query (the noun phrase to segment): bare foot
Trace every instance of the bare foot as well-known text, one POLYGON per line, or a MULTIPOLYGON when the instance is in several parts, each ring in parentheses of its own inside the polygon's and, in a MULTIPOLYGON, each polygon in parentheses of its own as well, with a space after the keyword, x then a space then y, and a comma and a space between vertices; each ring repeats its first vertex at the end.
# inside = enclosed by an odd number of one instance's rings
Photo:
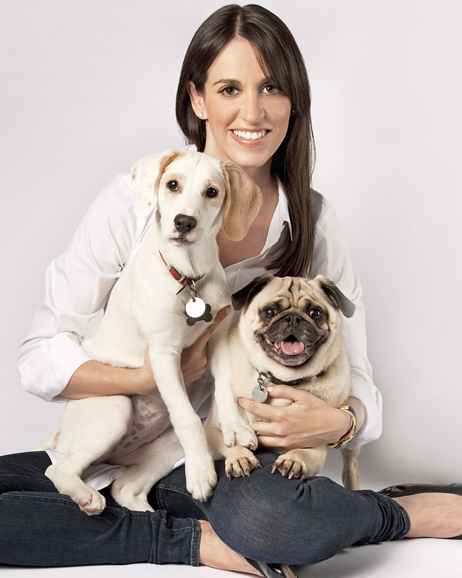
POLYGON ((246 561, 244 557, 232 550, 221 541, 212 528, 209 522, 200 520, 201 528, 200 553, 200 564, 218 569, 240 572, 260 576, 262 575, 246 561))
POLYGON ((406 536, 408 538, 427 537, 440 538, 451 538, 457 536, 462 535, 462 496, 445 493, 424 493, 401 497, 395 499, 407 512, 411 521, 411 528, 409 532, 406 536))

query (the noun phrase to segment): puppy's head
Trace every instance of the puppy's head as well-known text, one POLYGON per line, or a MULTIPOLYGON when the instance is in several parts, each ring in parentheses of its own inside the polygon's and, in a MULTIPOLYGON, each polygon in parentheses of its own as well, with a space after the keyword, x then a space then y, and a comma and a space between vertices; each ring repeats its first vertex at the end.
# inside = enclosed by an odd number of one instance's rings
POLYGON ((147 216, 157 205, 157 217, 164 239, 172 243, 182 245, 200 244, 210 234, 216 235, 222 220, 225 232, 232 240, 239 240, 244 237, 261 204, 261 192, 251 179, 231 163, 221 161, 208 155, 188 150, 169 149, 161 153, 147 156, 137 162, 132 168, 132 183, 135 200, 134 213, 140 217, 147 216))
POLYGON ((310 280, 304 278, 263 276, 258 279, 233 296, 233 303, 236 309, 243 308, 240 323, 241 335, 252 350, 249 354, 261 370, 269 365, 263 359, 269 359, 282 366, 301 369, 301 373, 307 375, 313 370, 313 374, 323 369, 331 363, 338 350, 341 322, 340 312, 349 317, 353 315, 355 306, 341 293, 335 285, 322 275, 310 280))

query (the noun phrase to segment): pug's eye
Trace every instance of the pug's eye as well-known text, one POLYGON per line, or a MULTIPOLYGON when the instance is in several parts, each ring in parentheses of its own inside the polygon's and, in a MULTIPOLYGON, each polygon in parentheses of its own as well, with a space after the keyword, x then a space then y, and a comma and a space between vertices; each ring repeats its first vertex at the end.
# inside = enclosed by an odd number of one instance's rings
POLYGON ((208 188, 206 192, 206 196, 209 198, 214 198, 218 196, 218 193, 216 189, 211 187, 212 188, 208 188))
POLYGON ((272 307, 265 307, 262 312, 265 319, 270 321, 276 314, 276 309, 272 307))
POLYGON ((174 180, 167 182, 167 188, 172 191, 177 191, 178 189, 178 182, 174 180))
POLYGON ((310 317, 315 321, 319 321, 321 320, 323 316, 323 311, 319 308, 315 307, 311 309, 309 313, 310 317))

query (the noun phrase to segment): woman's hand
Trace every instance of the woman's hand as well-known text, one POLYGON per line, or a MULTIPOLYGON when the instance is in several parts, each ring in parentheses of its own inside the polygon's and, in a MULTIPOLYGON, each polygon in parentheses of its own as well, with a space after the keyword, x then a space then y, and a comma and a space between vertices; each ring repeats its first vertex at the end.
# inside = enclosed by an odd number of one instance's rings
MULTIPOLYGON (((336 442, 347 432, 350 426, 350 417, 348 413, 328 405, 320 399, 306 391, 283 385, 277 385, 267 389, 270 397, 288 399, 291 403, 287 407, 273 406, 244 398, 239 399, 240 406, 266 421, 257 421, 252 424, 257 435, 259 443, 263 446, 275 448, 285 451, 297 448, 310 448, 336 442)), ((358 431, 364 422, 365 416, 365 409, 362 403, 355 398, 349 398, 346 403, 353 406, 358 416, 358 431)))

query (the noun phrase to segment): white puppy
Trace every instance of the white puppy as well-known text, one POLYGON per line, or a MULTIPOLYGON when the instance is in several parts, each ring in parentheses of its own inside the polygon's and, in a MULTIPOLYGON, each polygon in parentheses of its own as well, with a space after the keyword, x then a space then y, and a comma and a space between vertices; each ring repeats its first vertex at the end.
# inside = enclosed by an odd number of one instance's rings
MULTIPOLYGON (((129 466, 127 472, 112 485, 112 494, 118 503, 133 510, 152 510, 146 496, 156 482, 170 472, 182 453, 178 439, 185 453, 187 487, 195 499, 207 500, 216 484, 216 474, 201 422, 190 403, 180 367, 180 357, 183 349, 191 346, 206 329, 207 324, 218 311, 230 303, 230 296, 223 270, 219 262, 216 235, 222 225, 230 239, 239 240, 245 236, 261 205, 261 192, 249 177, 232 164, 197 152, 171 149, 163 153, 147 156, 136 163, 132 170, 135 215, 145 217, 157 206, 156 223, 114 287, 100 328, 94 337, 82 345, 92 358, 111 365, 135 368, 143 365, 147 351, 160 395, 111 396, 68 401, 60 430, 36 449, 53 449, 67 456, 45 472, 61 493, 69 495, 88 515, 99 514, 105 507, 104 497, 81 480, 81 473, 92 463, 102 461, 129 466)), ((210 367, 216 382, 216 398, 226 443, 256 447, 257 441, 252 429, 241 416, 232 396, 226 338, 229 323, 225 320, 215 331, 209 342, 210 367)))

